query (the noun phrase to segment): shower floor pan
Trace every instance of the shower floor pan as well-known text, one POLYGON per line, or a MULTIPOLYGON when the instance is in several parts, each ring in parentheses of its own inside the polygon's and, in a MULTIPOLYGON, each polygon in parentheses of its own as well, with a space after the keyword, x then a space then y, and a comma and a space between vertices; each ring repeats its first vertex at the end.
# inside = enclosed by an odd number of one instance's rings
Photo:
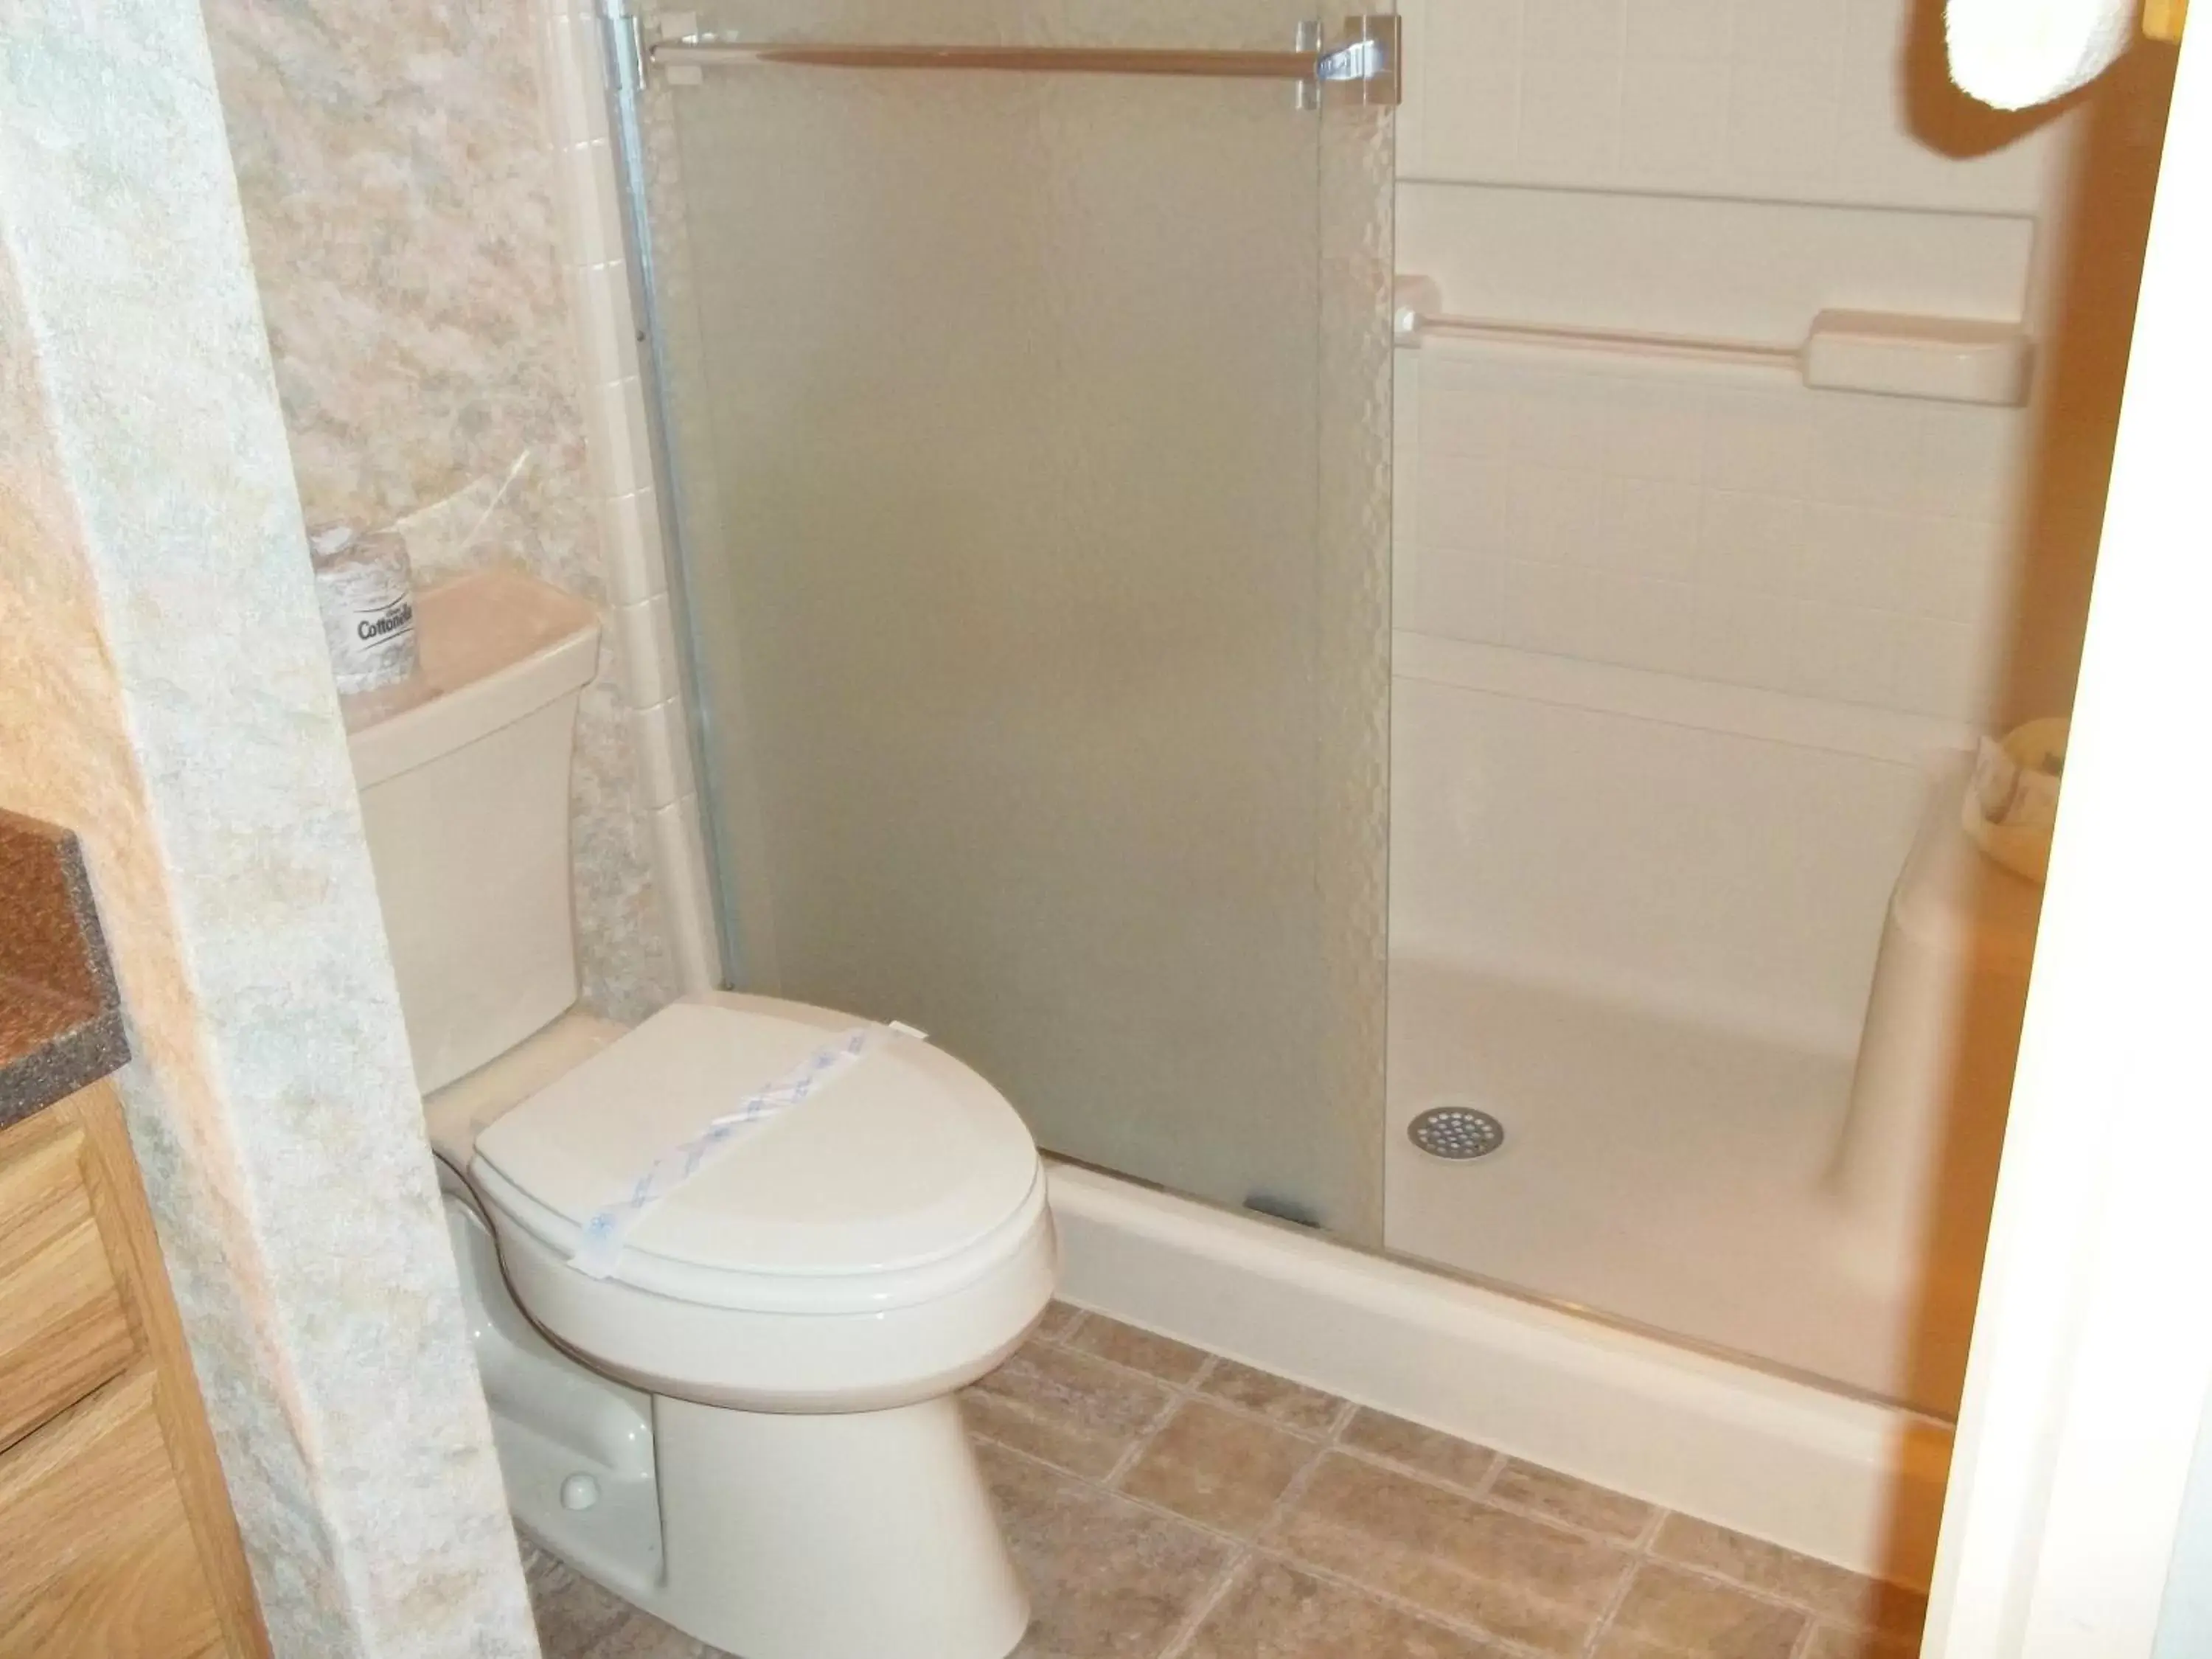
POLYGON ((1913 1273, 1881 1269, 1825 1182, 1848 1103, 1854 1058, 1700 1024, 1663 1012, 1421 959, 1392 963, 1385 1240, 1389 1250, 1503 1286, 1947 1417, 1955 1413, 1967 1334, 1963 1321, 1923 1320, 1913 1273), (1490 1112, 1505 1128, 1499 1150, 1466 1162, 1436 1158, 1410 1143, 1406 1127, 1417 1113, 1445 1103, 1490 1112))

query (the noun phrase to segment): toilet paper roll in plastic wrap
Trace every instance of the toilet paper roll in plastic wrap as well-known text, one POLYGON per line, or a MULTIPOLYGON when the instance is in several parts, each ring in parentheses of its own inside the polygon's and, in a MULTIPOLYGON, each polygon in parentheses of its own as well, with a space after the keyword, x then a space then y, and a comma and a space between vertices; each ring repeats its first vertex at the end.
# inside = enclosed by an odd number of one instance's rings
POLYGON ((404 539, 392 530, 363 534, 338 525, 319 530, 310 537, 320 611, 337 687, 342 696, 350 697, 400 684, 414 675, 419 666, 409 562, 404 539))

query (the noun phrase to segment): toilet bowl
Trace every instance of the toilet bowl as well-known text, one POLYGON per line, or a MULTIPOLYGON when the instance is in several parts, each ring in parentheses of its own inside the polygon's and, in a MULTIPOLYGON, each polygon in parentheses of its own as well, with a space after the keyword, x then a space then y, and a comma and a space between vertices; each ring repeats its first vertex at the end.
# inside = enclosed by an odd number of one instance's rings
POLYGON ((577 698, 596 658, 589 609, 514 572, 491 572, 424 593, 416 607, 428 683, 416 704, 354 735, 356 769, 477 1356, 512 1507, 523 1528, 580 1571, 696 1638, 748 1659, 1001 1659, 1022 1638, 1029 1615, 953 1396, 1014 1351, 1051 1298, 1057 1259, 1038 1152, 1012 1107, 977 1074, 919 1036, 803 1004, 722 993, 684 999, 627 1030, 576 1011, 566 842, 568 751, 577 698), (617 1249, 577 1265, 588 1227, 660 1160, 834 1042, 860 1031, 866 1050, 797 1103, 734 1129, 639 1209, 617 1249))

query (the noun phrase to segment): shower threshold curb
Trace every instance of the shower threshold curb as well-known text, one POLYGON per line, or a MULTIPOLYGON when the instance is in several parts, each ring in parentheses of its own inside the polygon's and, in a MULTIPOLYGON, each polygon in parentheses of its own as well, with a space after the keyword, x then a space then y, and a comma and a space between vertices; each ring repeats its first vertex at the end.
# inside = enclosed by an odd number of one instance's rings
POLYGON ((1753 1369, 1081 1168, 1054 1164, 1049 1188, 1064 1259, 1063 1295, 1072 1302, 1361 1403, 1867 1575, 1924 1588, 1932 1563, 1952 1443, 1951 1426, 1936 1419, 1753 1369))

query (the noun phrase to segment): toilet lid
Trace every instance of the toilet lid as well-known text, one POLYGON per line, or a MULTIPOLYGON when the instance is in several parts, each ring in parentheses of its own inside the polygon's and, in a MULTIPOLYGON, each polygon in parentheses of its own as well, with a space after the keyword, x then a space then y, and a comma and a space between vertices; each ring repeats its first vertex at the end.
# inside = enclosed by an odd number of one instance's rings
MULTIPOLYGON (((629 1234, 624 1254, 698 1273, 805 1279, 892 1273, 944 1260, 977 1243, 1022 1209, 1037 1183, 1040 1159, 1024 1125, 1003 1097, 966 1066, 923 1041, 899 1037, 878 1042, 810 1099, 737 1134, 714 1152, 697 1173, 656 1202, 629 1234)), ((546 1242, 568 1249, 598 1209, 624 1196, 656 1158, 694 1137, 754 1091, 781 1079, 834 1037, 867 1022, 823 1009, 760 998, 720 995, 671 1005, 487 1127, 476 1140, 476 1161, 567 1235, 546 1242)))

